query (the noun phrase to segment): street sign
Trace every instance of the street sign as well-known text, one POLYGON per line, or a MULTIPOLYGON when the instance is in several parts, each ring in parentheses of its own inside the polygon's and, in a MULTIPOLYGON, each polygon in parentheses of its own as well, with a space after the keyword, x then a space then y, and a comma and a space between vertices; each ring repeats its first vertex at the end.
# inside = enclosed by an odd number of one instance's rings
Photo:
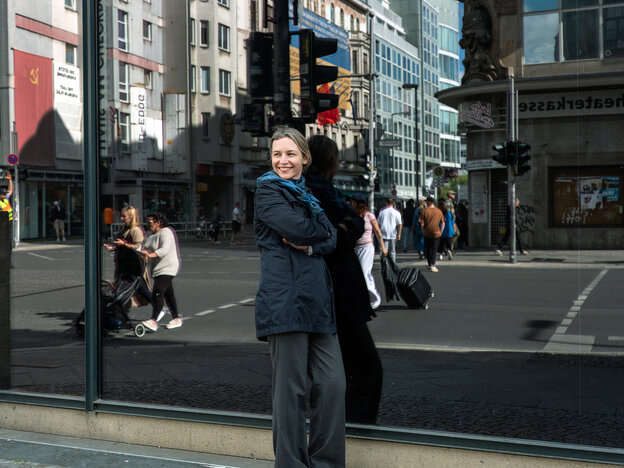
POLYGON ((19 160, 18 156, 15 154, 10 154, 7 158, 7 160, 8 164, 13 165, 14 165, 18 164, 19 160))
POLYGON ((435 168, 434 168, 433 172, 434 176, 438 177, 442 177, 444 174, 444 170, 442 169, 443 168, 439 166, 435 168))
POLYGON ((385 140, 380 140, 377 142, 380 147, 400 147, 402 142, 398 139, 383 139, 385 140))

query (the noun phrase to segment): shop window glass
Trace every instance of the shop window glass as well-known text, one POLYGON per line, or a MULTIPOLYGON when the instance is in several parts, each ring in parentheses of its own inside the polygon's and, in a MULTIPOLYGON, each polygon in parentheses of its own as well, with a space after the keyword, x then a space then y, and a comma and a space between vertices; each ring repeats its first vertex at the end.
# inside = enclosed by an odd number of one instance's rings
MULTIPOLYGON (((85 394, 85 343, 80 330, 75 324, 85 306, 84 191, 84 136, 82 127, 87 90, 82 83, 82 28, 81 1, 3 2, 0 74, 3 78, 0 120, 3 124, 0 140, 3 153, 0 163, 0 184, 3 194, 0 198, 0 394, 14 393, 10 398, 30 398, 35 394, 70 396, 72 401, 79 401, 85 394), (8 154, 19 154, 19 164, 9 167, 8 154), (30 25, 17 25, 17 18, 28 19, 30 25)), ((107 125, 112 126, 109 116, 114 120, 115 99, 111 99, 106 114, 107 125)), ((109 29, 116 34, 117 20, 110 18, 109 29)), ((116 36, 107 44, 116 48, 116 36)))
POLYGON ((598 10, 583 10, 576 12, 563 12, 563 48, 564 60, 574 60, 598 58, 598 10))
POLYGON ((624 57, 624 6, 616 7, 603 9, 603 28, 604 56, 606 58, 619 58, 624 57))
POLYGON ((579 168, 575 167, 551 169, 551 186, 552 194, 551 217, 551 225, 558 227, 573 227, 577 228, 601 226, 624 226, 624 216, 622 190, 624 179, 624 172, 620 167, 588 168, 579 168))
POLYGON ((524 55, 525 63, 530 64, 553 62, 559 60, 557 43, 559 27, 559 15, 556 13, 542 15, 528 16, 524 16, 524 28, 523 32, 524 42, 524 55))

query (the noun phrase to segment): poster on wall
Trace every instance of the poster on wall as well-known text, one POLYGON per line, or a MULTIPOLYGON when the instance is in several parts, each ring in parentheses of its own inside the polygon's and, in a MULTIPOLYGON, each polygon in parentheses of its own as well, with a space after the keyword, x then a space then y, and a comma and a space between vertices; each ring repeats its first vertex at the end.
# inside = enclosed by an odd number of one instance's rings
POLYGON ((594 210, 598 208, 603 209, 602 178, 580 178, 578 184, 580 205, 581 209, 587 209, 594 210))
POLYGON ((488 223, 488 200, 487 173, 483 172, 479 173, 471 173, 470 184, 470 205, 471 219, 473 223, 488 223))
POLYGON ((77 67, 64 63, 54 62, 54 93, 55 123, 56 149, 58 158, 81 160, 80 146, 82 139, 82 108, 80 88, 80 71, 77 67))

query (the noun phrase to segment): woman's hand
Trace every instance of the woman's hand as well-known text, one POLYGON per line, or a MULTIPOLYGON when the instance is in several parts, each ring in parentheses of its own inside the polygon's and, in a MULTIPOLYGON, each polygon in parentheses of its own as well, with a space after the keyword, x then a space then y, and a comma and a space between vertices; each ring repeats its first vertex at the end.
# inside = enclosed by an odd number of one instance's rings
POLYGON ((386 245, 381 244, 381 251, 383 255, 384 256, 388 256, 388 251, 385 246, 386 245))
POLYGON ((289 241, 285 238, 282 238, 283 242, 292 247, 298 250, 306 251, 308 250, 308 246, 300 246, 296 245, 289 241))
POLYGON ((117 246, 126 246, 127 244, 127 242, 123 239, 118 238, 120 239, 116 239, 112 242, 117 246))
POLYGON ((105 246, 106 250, 110 252, 111 251, 115 250, 115 246, 112 245, 108 243, 106 243, 105 245, 104 243, 104 248, 105 246))
POLYGON ((147 250, 141 250, 140 252, 146 259, 150 258, 154 258, 158 256, 157 255, 155 252, 150 252, 147 250))

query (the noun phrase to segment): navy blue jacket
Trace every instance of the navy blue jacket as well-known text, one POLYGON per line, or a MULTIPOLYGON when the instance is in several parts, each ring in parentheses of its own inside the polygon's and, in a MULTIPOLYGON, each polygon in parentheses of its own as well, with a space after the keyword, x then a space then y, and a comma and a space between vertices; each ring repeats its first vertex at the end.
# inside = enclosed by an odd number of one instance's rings
POLYGON ((277 181, 268 181, 259 186, 255 194, 255 211, 254 222, 256 241, 261 253, 261 276, 255 304, 256 332, 259 340, 273 334, 295 332, 330 334, 336 333, 336 325, 331 278, 322 256, 335 249, 337 236, 335 229, 323 212, 313 219, 307 206, 277 181), (312 246, 313 254, 309 256, 303 251, 294 248, 283 242, 283 237, 294 244, 312 246))

